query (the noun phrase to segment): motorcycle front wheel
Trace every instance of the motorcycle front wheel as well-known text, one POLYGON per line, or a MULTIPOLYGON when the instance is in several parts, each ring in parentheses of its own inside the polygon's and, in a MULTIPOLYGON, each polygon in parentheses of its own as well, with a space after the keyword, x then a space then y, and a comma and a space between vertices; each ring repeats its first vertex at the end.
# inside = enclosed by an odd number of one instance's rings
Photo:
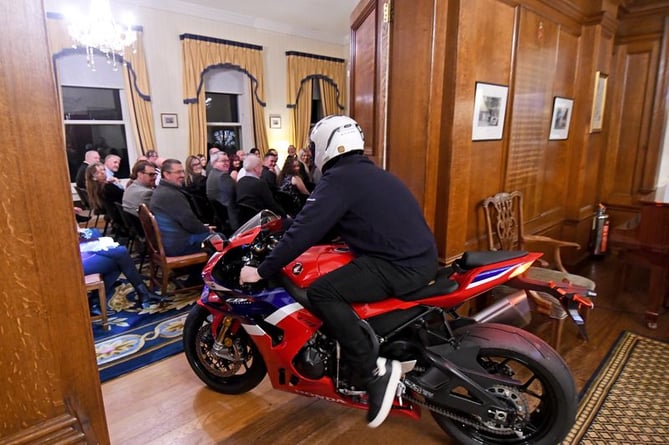
POLYGON ((569 431, 575 420, 577 405, 577 394, 573 378, 564 360, 549 346, 537 337, 523 330, 511 326, 495 324, 481 324, 463 327, 455 331, 455 336, 460 339, 460 345, 477 351, 475 360, 487 373, 513 380, 514 384, 498 384, 486 389, 514 409, 515 417, 513 427, 498 425, 493 421, 463 414, 463 418, 469 422, 457 421, 432 410, 432 415, 441 428, 462 444, 505 444, 509 445, 532 444, 553 445, 560 442, 569 431))
POLYGON ((211 325, 213 317, 205 307, 196 305, 189 314, 184 324, 183 341, 185 355, 191 367, 199 378, 208 386, 218 392, 226 394, 238 394, 246 392, 257 386, 263 379, 266 373, 266 366, 257 348, 243 329, 239 329, 236 333, 227 335, 226 344, 217 347, 211 325))

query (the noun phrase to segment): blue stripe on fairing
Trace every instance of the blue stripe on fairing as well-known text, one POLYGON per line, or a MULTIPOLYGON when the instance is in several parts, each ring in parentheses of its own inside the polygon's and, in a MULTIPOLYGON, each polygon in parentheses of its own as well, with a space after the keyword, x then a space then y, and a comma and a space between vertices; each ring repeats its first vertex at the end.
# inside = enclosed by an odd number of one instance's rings
POLYGON ((276 288, 274 289, 264 290, 259 293, 239 295, 250 299, 245 302, 237 305, 233 302, 228 302, 236 314, 245 318, 249 321, 253 318, 259 315, 265 318, 267 322, 275 325, 288 316, 297 311, 301 310, 303 306, 297 302, 284 288, 276 288))
POLYGON ((507 266, 482 272, 475 277, 472 281, 467 287, 468 288, 475 287, 496 279, 502 276, 511 269, 517 265, 511 265, 507 266))

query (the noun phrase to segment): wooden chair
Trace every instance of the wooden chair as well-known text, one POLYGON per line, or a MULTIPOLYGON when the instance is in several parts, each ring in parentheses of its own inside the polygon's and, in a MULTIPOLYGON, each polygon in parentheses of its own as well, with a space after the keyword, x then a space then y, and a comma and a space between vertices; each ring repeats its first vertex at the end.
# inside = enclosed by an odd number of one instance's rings
POLYGON ((100 273, 85 275, 85 285, 87 292, 97 290, 98 292, 100 304, 101 315, 95 316, 91 316, 91 321, 101 320, 103 329, 107 330, 111 329, 108 323, 106 295, 104 282, 100 273))
MULTIPOLYGON (((532 266, 527 273, 530 278, 543 281, 568 282, 591 290, 595 290, 595 282, 585 277, 569 273, 565 268, 562 262, 560 248, 565 247, 581 248, 578 243, 559 240, 545 236, 535 235, 526 235, 524 231, 523 208, 523 201, 521 192, 515 191, 510 193, 506 192, 499 193, 482 201, 485 216, 489 250, 526 250, 526 244, 533 244, 544 247, 538 250, 543 251, 547 247, 553 251, 554 268, 549 268, 548 263, 544 263, 540 266, 532 266)), ((551 344, 557 351, 560 347, 564 323, 568 315, 558 300, 548 294, 530 291, 529 296, 534 312, 548 317, 552 323, 551 344)), ((587 310, 582 315, 583 319, 587 321, 587 310)))
MULTIPOLYGON (((150 286, 152 291, 155 290, 155 284, 160 285, 161 295, 167 295, 167 287, 171 276, 174 270, 181 269, 185 267, 206 263, 208 257, 205 252, 200 252, 192 254, 180 256, 167 256, 165 253, 160 230, 154 215, 150 211, 146 205, 142 204, 139 208, 139 217, 145 236, 145 240, 146 250, 149 258, 150 272, 150 286), (160 277, 158 275, 158 268, 161 272, 160 277)), ((199 289, 201 285, 177 288, 173 293, 184 292, 199 289)))

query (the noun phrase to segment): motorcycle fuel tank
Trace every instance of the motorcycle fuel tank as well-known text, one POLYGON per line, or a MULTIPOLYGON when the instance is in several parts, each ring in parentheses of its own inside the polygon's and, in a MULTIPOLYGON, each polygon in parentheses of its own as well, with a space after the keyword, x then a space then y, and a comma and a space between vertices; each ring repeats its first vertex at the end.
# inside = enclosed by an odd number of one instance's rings
POLYGON ((319 245, 313 246, 283 268, 284 274, 297 286, 301 288, 305 288, 309 286, 318 278, 349 263, 355 256, 345 244, 339 245, 319 245))

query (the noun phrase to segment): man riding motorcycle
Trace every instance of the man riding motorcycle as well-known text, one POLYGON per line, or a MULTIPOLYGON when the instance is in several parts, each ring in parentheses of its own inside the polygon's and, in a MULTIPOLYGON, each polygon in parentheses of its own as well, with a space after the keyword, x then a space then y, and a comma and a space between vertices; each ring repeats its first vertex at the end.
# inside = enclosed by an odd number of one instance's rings
POLYGON ((375 341, 351 307, 352 303, 373 302, 410 293, 427 285, 435 276, 438 266, 436 243, 417 202, 409 190, 398 178, 374 165, 364 154, 364 136, 357 122, 346 116, 328 116, 315 125, 310 137, 315 146, 315 161, 323 176, 277 246, 257 268, 245 266, 240 273, 240 283, 252 283, 275 275, 286 265, 329 233, 336 233, 357 256, 352 262, 318 279, 308 290, 307 294, 314 311, 341 346, 343 356, 354 372, 352 381, 368 393, 368 425, 373 428, 381 425, 390 411, 401 373, 399 362, 379 357, 375 341))

